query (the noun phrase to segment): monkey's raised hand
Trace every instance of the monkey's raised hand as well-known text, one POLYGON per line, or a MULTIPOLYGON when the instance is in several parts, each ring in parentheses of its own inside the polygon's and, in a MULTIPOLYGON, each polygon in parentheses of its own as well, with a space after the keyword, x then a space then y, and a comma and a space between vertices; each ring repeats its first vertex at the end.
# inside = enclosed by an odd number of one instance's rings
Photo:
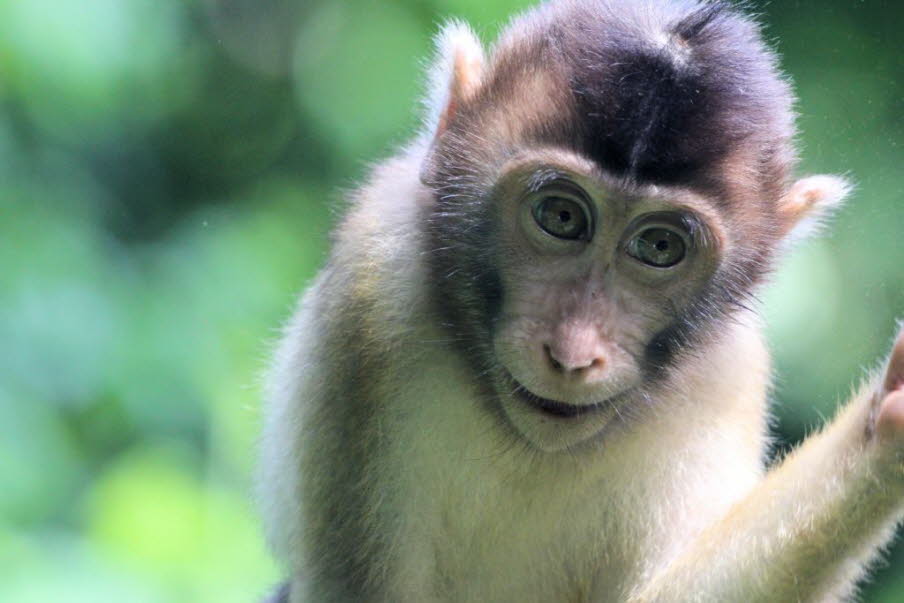
POLYGON ((767 475, 761 484, 744 500, 731 509, 725 518, 710 528, 662 574, 633 598, 631 602, 718 601, 752 602, 845 600, 873 552, 887 540, 904 507, 904 328, 899 332, 882 375, 865 386, 821 433, 812 437, 767 475))

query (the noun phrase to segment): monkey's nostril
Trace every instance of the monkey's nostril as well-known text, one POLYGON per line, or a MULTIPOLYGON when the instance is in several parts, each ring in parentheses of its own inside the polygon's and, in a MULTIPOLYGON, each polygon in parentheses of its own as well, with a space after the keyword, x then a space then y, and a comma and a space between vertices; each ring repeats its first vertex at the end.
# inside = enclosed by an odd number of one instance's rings
POLYGON ((544 344, 544 349, 545 355, 553 369, 559 372, 563 372, 564 368, 562 364, 555 358, 552 352, 551 348, 548 344, 544 344))

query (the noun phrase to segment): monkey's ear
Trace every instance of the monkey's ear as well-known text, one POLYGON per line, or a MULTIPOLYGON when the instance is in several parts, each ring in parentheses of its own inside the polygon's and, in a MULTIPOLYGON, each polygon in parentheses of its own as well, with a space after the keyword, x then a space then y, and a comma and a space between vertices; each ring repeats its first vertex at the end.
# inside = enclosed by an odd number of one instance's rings
POLYGON ((447 128, 461 104, 473 96, 479 87, 483 76, 484 52, 481 44, 474 32, 464 23, 459 21, 451 21, 445 24, 435 39, 436 49, 436 56, 430 71, 430 88, 426 102, 426 129, 436 137, 441 135, 447 128))
POLYGON ((853 187, 845 178, 828 175, 817 175, 804 178, 796 182, 780 200, 779 211, 781 234, 792 239, 804 238, 816 231, 824 220, 829 217, 834 210, 840 206, 853 187))

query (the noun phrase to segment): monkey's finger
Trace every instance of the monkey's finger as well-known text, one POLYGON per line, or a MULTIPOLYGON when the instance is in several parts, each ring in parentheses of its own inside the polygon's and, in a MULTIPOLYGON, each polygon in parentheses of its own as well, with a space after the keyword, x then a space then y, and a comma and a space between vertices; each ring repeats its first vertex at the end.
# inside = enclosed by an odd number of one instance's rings
POLYGON ((882 400, 877 420, 877 429, 880 439, 887 441, 892 439, 899 440, 904 436, 904 387, 891 392, 882 400))
POLYGON ((883 384, 883 388, 884 392, 891 392, 904 387, 904 328, 902 328, 897 337, 892 349, 883 384))
POLYGON ((877 419, 877 430, 882 438, 899 438, 904 437, 904 328, 899 333, 892 348, 885 375, 881 394, 882 398, 877 419))

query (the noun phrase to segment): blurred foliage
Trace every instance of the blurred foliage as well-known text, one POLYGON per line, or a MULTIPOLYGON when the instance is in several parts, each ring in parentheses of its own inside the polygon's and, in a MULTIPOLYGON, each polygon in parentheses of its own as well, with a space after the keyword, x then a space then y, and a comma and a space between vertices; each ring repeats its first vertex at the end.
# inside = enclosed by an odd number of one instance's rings
MULTIPOLYGON (((0 521, 0 602, 77 601, 252 601, 279 577, 261 542, 249 487, 258 422, 259 376, 278 326, 324 256, 328 228, 339 193, 414 130, 421 73, 437 23, 450 16, 469 19, 488 40, 525 0, 346 0, 0 0, 0 521)), ((804 0, 758 5, 799 89, 804 171, 851 173, 859 188, 828 236, 806 243, 793 253, 764 297, 778 372, 776 393, 781 442, 791 444, 828 415, 862 372, 884 354, 897 317, 904 315, 904 178, 904 60, 899 35, 904 5, 890 0, 804 0)), ((904 601, 904 556, 898 549, 867 593, 870 601, 904 601)))

